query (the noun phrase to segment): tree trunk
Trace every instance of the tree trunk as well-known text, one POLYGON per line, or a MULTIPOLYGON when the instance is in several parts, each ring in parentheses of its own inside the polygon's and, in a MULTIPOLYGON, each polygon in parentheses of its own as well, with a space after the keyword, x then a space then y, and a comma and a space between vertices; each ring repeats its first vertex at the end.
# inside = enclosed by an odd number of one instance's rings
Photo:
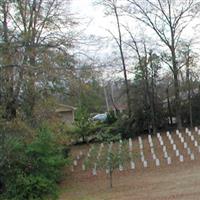
POLYGON ((28 77, 29 78, 27 86, 27 99, 26 99, 28 103, 27 106, 28 106, 28 110, 27 117, 32 120, 34 116, 33 115, 35 105, 36 97, 36 90, 35 86, 36 78, 35 72, 36 64, 36 55, 35 48, 30 48, 29 50, 28 48, 29 57, 29 61, 30 65, 28 77))
POLYGON ((186 66, 186 80, 187 84, 188 96, 189 112, 189 116, 190 128, 193 128, 193 123, 192 110, 192 106, 191 91, 191 87, 190 76, 189 61, 189 54, 187 59, 186 66))
POLYGON ((107 112, 109 112, 109 106, 107 93, 106 88, 107 87, 103 86, 105 99, 106 104, 107 112))
POLYGON ((152 120, 151 120, 153 132, 153 134, 156 134, 156 116, 155 101, 155 70, 153 66, 152 59, 153 59, 152 57, 152 53, 149 54, 150 58, 150 62, 151 74, 151 96, 150 100, 151 100, 150 104, 151 108, 151 114, 152 120))
POLYGON ((122 42, 122 37, 120 25, 119 19, 119 15, 118 14, 116 5, 114 5, 114 10, 117 23, 118 32, 119 38, 118 47, 119 45, 120 54, 123 68, 124 78, 126 90, 127 101, 128 113, 129 118, 131 118, 131 106, 130 93, 128 81, 127 77, 127 73, 125 60, 123 51, 122 42))
POLYGON ((173 68, 174 84, 174 88, 175 104, 176 118, 177 128, 180 129, 182 128, 181 111, 181 107, 180 94, 180 90, 178 76, 178 70, 179 72, 177 65, 175 49, 174 40, 174 36, 172 33, 172 44, 171 48, 172 62, 173 68))
POLYGON ((171 106, 169 96, 169 90, 167 87, 166 91, 167 97, 167 101, 168 113, 170 121, 170 125, 172 126, 173 125, 172 116, 171 106))
POLYGON ((180 129, 182 128, 181 113, 180 107, 181 109, 180 100, 180 93, 179 88, 178 73, 176 72, 174 72, 174 88, 175 98, 175 102, 176 116, 177 128, 180 129))
POLYGON ((151 85, 152 89, 152 93, 151 104, 152 120, 152 124, 153 134, 156 134, 156 118, 155 103, 155 97, 154 82, 154 76, 153 74, 152 81, 152 87, 151 85))
POLYGON ((8 66, 3 69, 2 70, 2 74, 4 70, 3 78, 5 82, 3 83, 4 91, 4 96, 2 96, 2 100, 5 105, 5 112, 3 115, 3 117, 7 120, 11 120, 14 118, 16 118, 16 100, 14 96, 14 79, 13 66, 9 66, 11 64, 11 57, 9 36, 8 21, 8 16, 9 12, 8 11, 9 5, 7 1, 4 1, 2 4, 3 22, 2 20, 3 32, 3 46, 2 50, 3 56, 2 61, 3 65, 8 66))
POLYGON ((188 93, 189 109, 190 123, 190 127, 192 130, 193 126, 193 117, 192 114, 193 116, 192 111, 192 104, 191 93, 191 89, 188 93))
POLYGON ((16 109, 16 104, 14 100, 11 101, 7 102, 6 103, 6 107, 4 119, 5 117, 5 119, 10 121, 11 120, 15 119, 17 114, 16 109))
POLYGON ((109 169, 109 176, 110 186, 111 190, 113 186, 112 181, 112 171, 113 170, 109 169))

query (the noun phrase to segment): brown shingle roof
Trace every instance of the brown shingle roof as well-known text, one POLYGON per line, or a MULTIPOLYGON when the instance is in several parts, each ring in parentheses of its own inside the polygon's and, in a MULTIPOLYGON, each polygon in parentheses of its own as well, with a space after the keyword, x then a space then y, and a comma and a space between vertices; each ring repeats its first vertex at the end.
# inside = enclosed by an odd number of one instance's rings
POLYGON ((71 105, 58 104, 57 108, 56 108, 55 112, 59 113, 60 112, 67 112, 76 110, 76 107, 70 106, 71 105))

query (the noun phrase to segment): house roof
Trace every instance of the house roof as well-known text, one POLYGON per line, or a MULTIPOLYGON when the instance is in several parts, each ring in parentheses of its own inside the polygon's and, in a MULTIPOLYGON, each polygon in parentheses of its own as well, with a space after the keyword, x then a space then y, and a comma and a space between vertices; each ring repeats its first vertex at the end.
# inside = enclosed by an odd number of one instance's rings
POLYGON ((54 111, 58 113, 63 112, 68 112, 76 110, 76 107, 75 107, 68 105, 62 104, 58 104, 56 110, 54 111))

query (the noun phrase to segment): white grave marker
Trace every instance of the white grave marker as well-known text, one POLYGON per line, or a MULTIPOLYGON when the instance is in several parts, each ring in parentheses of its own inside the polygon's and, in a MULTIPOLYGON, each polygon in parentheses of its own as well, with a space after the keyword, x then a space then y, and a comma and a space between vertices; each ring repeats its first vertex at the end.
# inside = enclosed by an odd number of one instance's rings
POLYGON ((129 149, 132 149, 132 140, 133 139, 129 138, 129 149))
POLYGON ((184 138, 181 137, 181 143, 184 143, 184 138))
POLYGON ((160 160, 158 159, 156 159, 156 166, 160 166, 160 160))
POLYGON ((166 151, 166 146, 163 146, 163 151, 166 151))
POLYGON ((167 159, 167 164, 170 165, 171 163, 171 158, 169 156, 167 159))
POLYGON ((123 171, 123 167, 120 163, 119 167, 119 171, 123 171))
POLYGON ((93 168, 92 173, 93 176, 96 176, 97 175, 97 171, 96 168, 93 168))
POLYGON ((74 160, 73 162, 74 166, 77 166, 77 160, 74 160))
POLYGON ((179 150, 177 148, 176 153, 177 158, 180 154, 179 155, 179 150))
POLYGON ((195 159, 193 152, 190 156, 191 161, 192 160, 196 160, 195 159))
POLYGON ((187 152, 189 156, 191 153, 191 149, 189 148, 187 148, 187 152))
POLYGON ((184 142, 184 148, 186 149, 188 146, 186 142, 184 142))
POLYGON ((184 161, 183 155, 180 155, 179 159, 181 163, 182 162, 184 161))
POLYGON ((167 152, 164 152, 164 158, 168 158, 168 156, 167 152))
POLYGON ((150 146, 152 149, 153 145, 153 144, 154 143, 150 142, 150 146))
POLYGON ((85 164, 82 164, 82 170, 85 171, 86 169, 85 164))
POLYGON ((151 148, 151 153, 154 154, 155 152, 153 148, 151 148))
POLYGON ((168 137, 170 134, 170 132, 168 131, 166 133, 168 137))
POLYGON ((143 163, 144 168, 147 168, 147 162, 146 159, 143 163))
POLYGON ((141 156, 141 161, 144 162, 145 160, 144 156, 141 156))
POLYGON ((132 160, 131 163, 131 169, 135 169, 135 164, 132 160))

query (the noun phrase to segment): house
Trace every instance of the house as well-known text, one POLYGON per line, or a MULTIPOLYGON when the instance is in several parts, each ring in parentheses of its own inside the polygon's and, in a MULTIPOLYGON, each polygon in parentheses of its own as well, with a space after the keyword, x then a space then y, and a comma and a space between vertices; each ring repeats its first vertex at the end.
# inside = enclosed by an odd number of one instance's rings
POLYGON ((74 117, 76 108, 72 106, 62 104, 58 104, 56 110, 55 109, 56 115, 63 123, 72 124, 74 121, 74 117))

